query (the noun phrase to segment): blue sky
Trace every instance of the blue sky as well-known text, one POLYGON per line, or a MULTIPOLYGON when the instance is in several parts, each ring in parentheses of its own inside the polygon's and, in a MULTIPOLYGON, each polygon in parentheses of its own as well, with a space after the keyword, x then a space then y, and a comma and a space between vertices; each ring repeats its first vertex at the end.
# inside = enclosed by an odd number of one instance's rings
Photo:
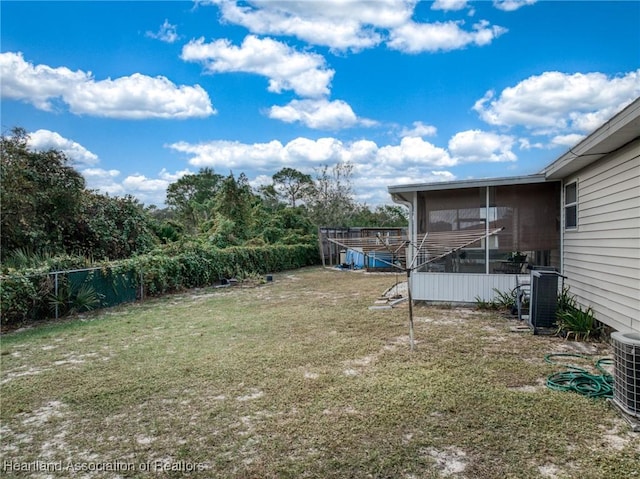
POLYGON ((1 2, 0 72, 2 133, 7 135, 13 127, 24 127, 31 136, 32 149, 62 149, 86 178, 88 187, 113 195, 131 194, 146 204, 163 205, 167 184, 207 166, 224 175, 245 173, 255 187, 270 182, 271 175, 287 166, 313 175, 317 168, 346 160, 354 165, 353 184, 358 200, 373 206, 390 202, 387 185, 528 174, 539 171, 640 95, 640 1, 572 2, 521 0, 488 1, 442 0, 434 2, 403 0, 340 1, 249 1, 214 0, 193 2, 145 1, 1 2))

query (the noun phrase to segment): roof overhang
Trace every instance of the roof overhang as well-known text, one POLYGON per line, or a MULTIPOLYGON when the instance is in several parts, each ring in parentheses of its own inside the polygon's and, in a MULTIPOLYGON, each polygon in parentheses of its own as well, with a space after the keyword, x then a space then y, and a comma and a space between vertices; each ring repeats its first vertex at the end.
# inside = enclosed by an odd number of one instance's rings
POLYGON ((419 191, 434 191, 469 188, 517 185, 541 183, 548 181, 543 173, 532 175, 498 178, 476 179, 461 180, 457 181, 428 183, 399 185, 389 186, 387 191, 392 195, 397 195, 402 196, 403 193, 409 193, 419 191))
POLYGON ((542 172, 550 179, 561 179, 570 175, 607 155, 616 151, 640 137, 640 98, 637 99, 589 135, 547 167, 542 172))

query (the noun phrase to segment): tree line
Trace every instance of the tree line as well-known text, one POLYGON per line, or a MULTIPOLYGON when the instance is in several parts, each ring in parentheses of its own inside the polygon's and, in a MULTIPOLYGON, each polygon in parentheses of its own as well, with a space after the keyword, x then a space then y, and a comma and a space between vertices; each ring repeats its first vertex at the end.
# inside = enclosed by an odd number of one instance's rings
POLYGON ((23 128, 14 128, 9 135, 2 135, 0 139, 1 219, 1 246, 0 255, 3 265, 12 260, 47 254, 69 254, 85 256, 95 260, 115 260, 145 253, 162 244, 186 241, 197 241, 221 248, 246 245, 299 244, 316 242, 318 226, 346 227, 351 226, 405 226, 407 222, 405 210, 399 206, 384 205, 372 208, 355 200, 352 183, 353 166, 347 163, 339 163, 333 166, 325 165, 315 170, 314 177, 287 166, 274 174, 270 184, 253 189, 244 173, 223 175, 208 167, 182 177, 167 188, 165 208, 142 205, 134 196, 115 197, 88 189, 82 176, 60 150, 33 151, 28 148, 28 135, 23 128))

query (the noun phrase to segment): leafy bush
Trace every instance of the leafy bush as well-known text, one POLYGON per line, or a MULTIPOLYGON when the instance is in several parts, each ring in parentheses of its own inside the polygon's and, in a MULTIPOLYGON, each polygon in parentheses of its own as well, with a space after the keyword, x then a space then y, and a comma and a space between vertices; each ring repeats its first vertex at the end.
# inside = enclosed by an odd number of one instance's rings
POLYGON ((566 286, 558 297, 558 309, 556 314, 557 320, 558 334, 567 337, 574 334, 576 340, 584 340, 595 339, 600 336, 602 330, 602 326, 595 318, 593 311, 589 306, 585 311, 578 305, 576 299, 569 292, 569 288, 566 286))
POLYGON ((101 303, 99 295, 91 285, 87 284, 82 284, 76 292, 70 285, 66 283, 60 286, 57 295, 55 292, 49 295, 49 300, 50 310, 55 312, 59 315, 73 314, 85 311, 90 311, 99 307, 101 303))
POLYGON ((513 310, 516 306, 516 297, 517 291, 513 290, 502 292, 495 288, 493 290, 496 295, 494 300, 490 301, 485 300, 476 295, 475 299, 477 308, 484 310, 513 310))
MULTIPOLYGON (((156 295, 196 287, 209 286, 224 278, 239 277, 250 277, 317 264, 319 260, 318 248, 314 245, 272 245, 268 246, 217 248, 205 242, 191 241, 179 243, 172 243, 147 254, 101 265, 103 276, 110 274, 115 277, 127 273, 138 282, 135 287, 144 291, 144 295, 156 295)), ((59 287, 58 296, 53 296, 54 288, 49 272, 87 267, 86 258, 62 256, 48 260, 44 266, 31 270, 5 270, 0 283, 1 312, 0 317, 2 326, 48 317, 51 313, 50 304, 58 306, 58 312, 74 312, 91 309, 100 306, 99 295, 94 297, 89 286, 81 291, 75 287, 72 293, 59 287)))
POLYGON ((516 300, 517 290, 513 289, 509 291, 502 292, 494 288, 494 292, 496 293, 496 299, 494 299, 494 304, 496 305, 496 309, 500 309, 511 310, 516 306, 516 300))
POLYGON ((497 304, 493 301, 488 301, 483 299, 479 296, 476 296, 475 299, 476 303, 476 307, 481 310, 493 310, 497 309, 497 304))

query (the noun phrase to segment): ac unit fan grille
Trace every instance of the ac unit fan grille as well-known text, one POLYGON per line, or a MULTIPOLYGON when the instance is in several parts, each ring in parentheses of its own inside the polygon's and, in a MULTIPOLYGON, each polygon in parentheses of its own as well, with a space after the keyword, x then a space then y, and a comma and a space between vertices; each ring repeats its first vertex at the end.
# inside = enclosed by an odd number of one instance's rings
POLYGON ((640 335, 634 333, 628 334, 612 333, 612 341, 614 352, 615 365, 614 374, 614 402, 628 414, 640 417, 640 335), (639 340, 634 339, 637 335, 639 340))

